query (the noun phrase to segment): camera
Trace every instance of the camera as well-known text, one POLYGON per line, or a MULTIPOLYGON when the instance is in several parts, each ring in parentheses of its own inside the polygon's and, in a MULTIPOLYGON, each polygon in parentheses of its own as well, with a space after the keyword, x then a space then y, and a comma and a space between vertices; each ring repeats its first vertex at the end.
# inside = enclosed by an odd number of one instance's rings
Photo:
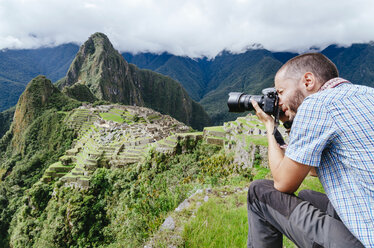
POLYGON ((262 90, 262 95, 249 95, 239 92, 229 92, 229 98, 227 104, 229 108, 229 112, 241 112, 254 110, 251 100, 256 101, 262 110, 266 113, 277 117, 279 109, 278 102, 279 101, 277 92, 276 92, 275 88, 267 88, 262 90))
MULTIPOLYGON (((227 104, 229 108, 229 112, 241 112, 254 110, 251 100, 256 101, 261 109, 266 113, 275 116, 275 123, 278 124, 280 116, 284 116, 284 112, 279 108, 279 98, 277 92, 275 88, 266 88, 262 90, 262 95, 249 95, 239 92, 229 92, 229 98, 227 104)), ((292 125, 292 121, 284 121, 283 125, 286 129, 290 129, 292 125)))

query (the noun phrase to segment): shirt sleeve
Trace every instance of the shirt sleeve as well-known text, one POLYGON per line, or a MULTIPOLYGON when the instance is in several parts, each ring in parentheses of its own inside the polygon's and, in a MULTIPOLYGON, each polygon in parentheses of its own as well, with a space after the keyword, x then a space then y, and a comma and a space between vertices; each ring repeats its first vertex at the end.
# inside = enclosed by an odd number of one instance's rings
POLYGON ((319 167, 321 160, 322 153, 330 144, 336 133, 336 126, 333 121, 333 120, 324 103, 315 98, 306 98, 300 106, 294 120, 290 134, 290 142, 286 150, 285 156, 299 163, 315 167, 319 167))

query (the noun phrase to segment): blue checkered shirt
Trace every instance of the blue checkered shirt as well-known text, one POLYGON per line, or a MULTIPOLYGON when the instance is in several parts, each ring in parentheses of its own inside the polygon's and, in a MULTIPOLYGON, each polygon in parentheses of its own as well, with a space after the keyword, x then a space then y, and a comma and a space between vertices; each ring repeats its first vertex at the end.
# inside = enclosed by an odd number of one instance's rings
POLYGON ((345 225, 366 247, 374 247, 374 89, 369 87, 355 85, 348 83, 343 83, 334 88, 325 90, 308 96, 300 106, 294 120, 290 136, 290 141, 285 155, 291 159, 303 164, 315 167, 319 178, 328 197, 345 225))

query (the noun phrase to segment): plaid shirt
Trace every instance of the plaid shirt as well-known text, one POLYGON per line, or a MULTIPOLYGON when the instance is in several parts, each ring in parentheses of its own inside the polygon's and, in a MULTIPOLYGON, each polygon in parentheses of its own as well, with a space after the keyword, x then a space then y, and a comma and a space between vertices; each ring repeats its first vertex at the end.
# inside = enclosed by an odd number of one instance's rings
POLYGON ((342 220, 347 227, 366 247, 374 247, 374 89, 368 87, 355 85, 348 83, 342 83, 334 88, 325 90, 308 96, 299 107, 290 134, 290 141, 285 155, 296 162, 315 167, 319 178, 328 197, 342 220))

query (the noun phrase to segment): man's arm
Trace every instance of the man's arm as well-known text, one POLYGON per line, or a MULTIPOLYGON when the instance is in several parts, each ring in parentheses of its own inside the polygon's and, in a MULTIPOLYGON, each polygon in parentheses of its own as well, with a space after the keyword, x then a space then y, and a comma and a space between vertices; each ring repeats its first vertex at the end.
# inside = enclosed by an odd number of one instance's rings
POLYGON ((311 167, 297 162, 285 156, 283 151, 277 143, 273 134, 274 126, 274 119, 270 116, 263 112, 262 110, 255 101, 252 101, 252 104, 256 110, 256 114, 261 121, 265 124, 267 130, 268 146, 269 165, 274 181, 274 187, 278 190, 282 192, 289 193, 294 193, 298 188, 311 169, 311 167))

